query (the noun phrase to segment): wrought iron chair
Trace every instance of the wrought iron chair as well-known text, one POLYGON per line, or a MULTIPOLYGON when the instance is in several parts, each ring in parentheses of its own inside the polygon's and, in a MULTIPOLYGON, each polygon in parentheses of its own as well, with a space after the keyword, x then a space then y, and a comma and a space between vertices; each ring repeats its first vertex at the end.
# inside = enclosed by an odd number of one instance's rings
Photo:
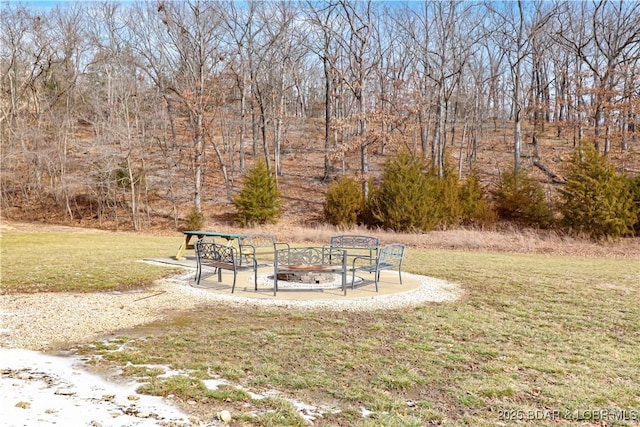
POLYGON ((387 270, 398 269, 400 284, 402 284, 401 268, 405 250, 405 245, 397 243, 393 243, 384 246, 380 248, 374 263, 357 266, 357 259, 364 259, 369 260, 369 257, 364 256, 354 258, 352 268, 352 290, 354 287, 356 271, 365 271, 371 273, 375 273, 375 284, 376 292, 378 292, 378 287, 380 271, 387 270))

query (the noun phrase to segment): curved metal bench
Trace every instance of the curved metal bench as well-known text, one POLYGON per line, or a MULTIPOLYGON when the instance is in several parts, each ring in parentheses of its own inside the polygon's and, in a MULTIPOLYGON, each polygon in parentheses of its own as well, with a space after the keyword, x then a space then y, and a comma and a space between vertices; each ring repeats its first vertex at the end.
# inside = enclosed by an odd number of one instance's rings
POLYGON ((328 247, 332 249, 339 249, 347 251, 347 256, 351 258, 358 258, 362 259, 367 258, 370 264, 374 262, 377 256, 380 244, 379 238, 362 235, 338 235, 331 237, 329 246, 328 247))
POLYGON ((254 278, 255 290, 257 290, 257 272, 258 264, 255 256, 251 257, 246 254, 240 255, 239 251, 235 247, 222 245, 202 240, 198 240, 195 244, 197 263, 195 280, 199 285, 201 279, 203 266, 212 267, 216 269, 218 274, 218 282, 222 281, 221 274, 223 269, 233 271, 233 278, 232 293, 234 292, 236 281, 238 271, 250 270, 254 270, 254 278))

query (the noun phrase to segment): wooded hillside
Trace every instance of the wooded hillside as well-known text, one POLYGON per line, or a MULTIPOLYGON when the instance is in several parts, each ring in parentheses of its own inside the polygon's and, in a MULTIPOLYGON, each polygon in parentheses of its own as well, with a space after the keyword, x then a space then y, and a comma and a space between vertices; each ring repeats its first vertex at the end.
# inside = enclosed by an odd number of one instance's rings
POLYGON ((5 217, 137 229, 178 226, 193 207, 222 222, 233 212, 231 200, 241 186, 244 172, 259 158, 276 174, 284 202, 284 220, 310 225, 322 221, 323 194, 331 180, 346 173, 366 183, 368 178, 379 179, 382 163, 403 149, 426 159, 435 173, 442 175, 449 164, 463 178, 473 169, 479 170, 483 185, 491 187, 504 170, 529 169, 553 198, 574 153, 581 144, 592 144, 615 164, 619 172, 634 176, 640 175, 640 2, 460 2, 438 1, 412 2, 335 1, 321 2, 227 2, 190 0, 159 2, 70 2, 51 9, 13 2, 0 6, 0 79, 1 207, 5 217))

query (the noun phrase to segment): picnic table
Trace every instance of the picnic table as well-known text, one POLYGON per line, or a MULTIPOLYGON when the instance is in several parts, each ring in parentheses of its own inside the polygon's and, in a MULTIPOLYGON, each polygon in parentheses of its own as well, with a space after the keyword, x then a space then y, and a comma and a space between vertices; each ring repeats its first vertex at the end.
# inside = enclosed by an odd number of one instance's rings
POLYGON ((221 232, 207 231, 198 230, 196 231, 183 231, 185 238, 184 242, 181 245, 175 257, 176 260, 180 260, 184 254, 185 250, 193 248, 193 245, 189 246, 191 239, 195 236, 199 239, 206 237, 218 237, 227 240, 227 244, 230 245, 236 240, 240 240, 248 236, 247 235, 234 233, 221 232))

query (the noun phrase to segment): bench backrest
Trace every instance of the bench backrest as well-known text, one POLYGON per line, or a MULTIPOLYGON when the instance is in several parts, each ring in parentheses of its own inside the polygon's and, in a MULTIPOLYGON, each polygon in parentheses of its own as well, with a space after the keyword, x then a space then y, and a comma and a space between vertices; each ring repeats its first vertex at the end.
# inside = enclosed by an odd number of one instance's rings
POLYGON ((378 257, 377 262, 379 265, 392 266, 400 267, 404 256, 405 245, 397 243, 393 243, 384 246, 380 248, 378 257))
POLYGON ((237 262, 236 249, 232 246, 227 246, 205 241, 201 239, 196 242, 195 245, 196 255, 198 259, 198 262, 202 262, 206 263, 208 262, 228 264, 235 265, 237 262))
POLYGON ((265 266, 265 259, 270 258, 274 250, 275 240, 275 236, 266 234, 256 234, 254 235, 246 235, 239 239, 238 243, 239 245, 240 263, 245 265, 253 263, 258 263, 265 266))
POLYGON ((337 236, 332 236, 330 242, 330 248, 335 249, 343 249, 348 251, 348 256, 354 258, 368 258, 370 263, 374 262, 377 256, 380 242, 378 238, 369 236, 359 235, 339 235, 337 236))
POLYGON ((332 236, 330 242, 330 246, 333 248, 342 248, 365 249, 373 250, 378 249, 380 242, 378 238, 369 236, 355 235, 340 235, 338 236, 332 236))
POLYGON ((239 239, 239 245, 242 246, 246 245, 248 246, 252 246, 257 249, 260 248, 267 248, 272 251, 274 246, 275 240, 275 236, 266 234, 255 234, 253 235, 246 235, 239 239))

